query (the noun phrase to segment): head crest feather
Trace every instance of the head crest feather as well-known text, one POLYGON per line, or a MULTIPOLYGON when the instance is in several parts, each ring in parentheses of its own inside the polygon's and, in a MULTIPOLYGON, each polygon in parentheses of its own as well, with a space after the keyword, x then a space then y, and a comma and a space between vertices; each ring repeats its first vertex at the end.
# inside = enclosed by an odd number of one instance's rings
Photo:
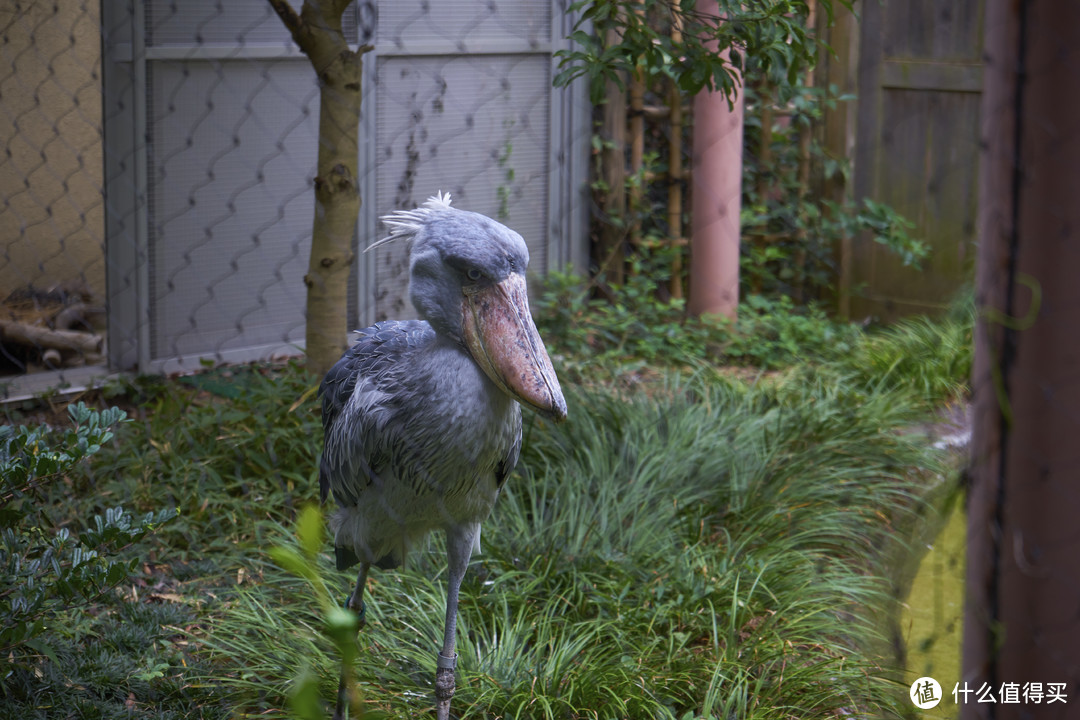
POLYGON ((369 251, 382 245, 399 239, 403 239, 410 244, 416 235, 434 215, 451 208, 451 197, 449 193, 439 192, 419 207, 411 210, 398 210, 379 219, 391 230, 388 236, 375 242, 366 248, 365 252, 369 251))

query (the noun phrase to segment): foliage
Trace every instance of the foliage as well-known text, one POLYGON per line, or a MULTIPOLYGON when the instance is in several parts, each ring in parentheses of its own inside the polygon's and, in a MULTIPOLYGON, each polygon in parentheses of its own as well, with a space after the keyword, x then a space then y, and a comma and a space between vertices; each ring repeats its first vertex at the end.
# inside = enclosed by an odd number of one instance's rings
MULTIPOLYGON (((299 548, 284 543, 270 548, 270 555, 281 568, 307 583, 310 596, 314 596, 323 620, 323 632, 333 643, 346 669, 351 668, 357 656, 356 634, 359 629, 359 620, 353 612, 333 601, 325 578, 318 570, 318 557, 326 542, 321 511, 312 504, 302 510, 297 522, 297 536, 299 548)), ((298 678, 290 698, 290 705, 298 717, 310 720, 324 717, 319 698, 319 680, 306 666, 298 678)), ((355 695, 350 699, 350 711, 363 715, 362 703, 355 695)), ((354 688, 356 684, 349 682, 350 687, 354 688)))
POLYGON ((590 296, 600 282, 589 283, 571 273, 550 272, 536 305, 538 324, 543 334, 558 352, 587 361, 591 365, 622 361, 681 365, 709 359, 725 363, 773 369, 810 359, 831 359, 851 350, 861 334, 853 325, 832 321, 818 307, 797 308, 789 298, 782 296, 776 301, 763 296, 745 297, 736 323, 687 317, 683 300, 673 299, 663 300, 656 278, 664 276, 662 256, 640 253, 630 260, 635 270, 622 285, 610 283, 603 286, 607 296, 598 298, 590 296))
POLYGON ((44 508, 49 486, 63 479, 81 461, 99 452, 113 436, 112 427, 125 420, 125 413, 115 407, 98 413, 81 403, 68 406, 71 426, 60 433, 45 426, 0 426, 0 566, 5 590, 0 593, 0 654, 5 660, 0 686, 7 694, 13 676, 41 673, 40 664, 45 657, 55 666, 61 664, 48 636, 49 623, 72 607, 93 604, 130 575, 139 564, 139 558, 122 558, 123 551, 175 515, 171 510, 147 514, 138 520, 118 506, 94 517, 91 525, 74 537, 67 527, 52 527, 44 508))
POLYGON ((774 300, 762 295, 749 295, 741 306, 736 328, 724 350, 725 358, 736 363, 774 369, 804 362, 830 362, 851 352, 863 338, 858 326, 833 320, 819 307, 812 304, 799 309, 787 295, 774 300))
POLYGON ((802 81, 780 86, 759 82, 764 70, 751 62, 745 92, 748 109, 745 120, 741 221, 741 280, 743 287, 770 294, 795 294, 804 299, 830 297, 837 274, 836 259, 841 239, 864 236, 880 244, 900 258, 903 264, 917 268, 929 254, 929 246, 910 234, 915 225, 887 205, 865 198, 860 202, 826 200, 800 176, 800 167, 815 168, 825 178, 847 177, 850 169, 845 159, 831 157, 812 135, 812 128, 822 120, 824 113, 853 98, 836 94, 836 88, 807 87, 802 81), (765 104, 788 108, 790 122, 770 122, 770 128, 761 124, 774 115, 762 111, 765 104), (811 132, 808 142, 800 143, 801 136, 811 132))
POLYGON ((951 311, 936 319, 921 317, 904 320, 889 328, 867 329, 830 319, 822 309, 814 305, 799 307, 788 296, 744 295, 735 324, 688 317, 682 300, 665 300, 655 278, 664 276, 665 252, 637 254, 632 260, 637 271, 623 285, 602 283, 602 277, 589 282, 569 272, 549 274, 536 304, 538 326, 546 341, 562 359, 564 370, 594 379, 608 367, 622 374, 649 365, 664 367, 687 367, 705 362, 773 370, 817 364, 840 374, 846 382, 875 385, 914 394, 926 406, 953 401, 967 394, 972 358, 973 298, 963 294, 951 311))
MULTIPOLYGON (((822 47, 807 24, 808 5, 800 0, 761 0, 751 3, 721 3, 721 15, 728 19, 719 26, 690 2, 608 0, 578 3, 583 15, 572 37, 578 48, 561 52, 563 68, 555 82, 562 85, 583 74, 590 78, 594 104, 604 103, 605 79, 620 83, 632 71, 640 78, 653 103, 664 103, 671 82, 689 97, 704 87, 716 87, 730 96, 738 84, 748 111, 745 117, 742 213, 741 277, 744 293, 794 297, 801 306, 811 300, 831 300, 841 239, 862 236, 887 247, 907 265, 918 267, 930 249, 910 233, 914 225, 886 205, 867 199, 858 202, 829 200, 815 178, 842 178, 850 172, 846 160, 830 156, 813 135, 825 112, 853 98, 838 94, 835 87, 808 86, 805 73, 816 64, 822 47), (709 48, 710 41, 734 50, 730 60, 709 48), (590 22, 594 32, 584 32, 590 22)), ((642 168, 626 175, 625 183, 631 202, 625 209, 601 200, 599 204, 607 209, 601 221, 613 228, 636 228, 635 252, 644 247, 654 253, 676 232, 667 227, 667 184, 647 182, 650 177, 664 177, 668 167, 668 139, 661 133, 646 133, 642 168)), ((596 162, 621 162, 606 151, 615 146, 598 135, 592 139, 596 162)), ((597 167, 592 187, 599 199, 611 192, 602 167, 597 167)), ((636 292, 630 280, 618 292, 636 292)), ((824 11, 832 13, 832 4, 824 3, 824 11)))
MULTIPOLYGON (((709 370, 652 381, 646 392, 565 385, 572 418, 556 427, 527 414, 522 462, 484 528, 484 553, 475 559, 463 587, 457 710, 462 717, 579 718, 597 717, 720 718, 830 717, 895 710, 892 686, 875 650, 887 626, 876 621, 891 600, 887 560, 924 490, 945 468, 920 435, 897 432, 920 416, 919 398, 896 384, 868 382, 842 368, 803 366, 748 383, 722 379, 709 370)), ((51 706, 102 719, 133 711, 154 718, 323 717, 336 692, 342 651, 352 647, 353 620, 329 598, 351 590, 353 574, 335 571, 316 511, 290 512, 317 498, 318 410, 310 380, 299 367, 218 370, 192 379, 135 383, 142 421, 122 425, 115 440, 104 444, 84 476, 74 474, 44 502, 71 518, 87 517, 111 497, 146 506, 177 497, 184 513, 154 535, 155 546, 124 592, 100 595, 91 611, 63 610, 49 626, 49 644, 60 663, 40 661, 9 696, 0 717, 49 717, 51 706)), ((365 630, 351 666, 368 717, 414 717, 428 711, 445 602, 444 542, 439 535, 401 571, 372 573, 365 630)))
POLYGON ((609 297, 603 299, 590 297, 594 286, 571 272, 550 272, 544 281, 543 289, 535 305, 537 322, 542 335, 555 351, 591 360, 600 364, 621 358, 631 358, 645 362, 678 358, 703 358, 709 330, 699 323, 685 320, 685 303, 680 300, 662 301, 658 299, 656 274, 640 270, 630 275, 624 285, 611 284, 609 297))
MULTIPOLYGON (((556 53, 562 61, 553 83, 561 88, 582 75, 589 78, 594 105, 603 100, 604 79, 623 85, 622 73, 640 70, 651 76, 662 75, 671 78, 680 90, 692 95, 706 88, 721 91, 730 98, 741 83, 740 72, 744 57, 753 56, 766 73, 793 81, 798 69, 813 60, 818 46, 804 23, 809 11, 807 0, 720 0, 718 17, 699 11, 696 0, 684 0, 680 5, 666 0, 581 0, 570 7, 581 12, 571 37, 577 47, 556 53), (616 29, 618 41, 609 44, 605 37, 607 29, 616 29), (681 27, 682 41, 673 41, 671 27, 681 27), (591 24, 594 34, 585 30, 591 24)), ((828 12, 832 11, 831 1, 818 3, 828 12)))
MULTIPOLYGON (((95 481, 116 492, 130 497, 136 506, 149 509, 162 501, 178 508, 181 517, 162 530, 161 537, 177 560, 197 561, 213 553, 234 558, 246 543, 266 547, 261 520, 286 522, 317 486, 317 465, 312 458, 318 436, 318 409, 313 401, 317 381, 293 363, 285 370, 254 366, 217 369, 164 385, 152 379, 140 379, 135 388, 143 412, 155 420, 125 427, 119 439, 124 452, 107 452, 93 467, 95 481), (113 487, 119 478, 122 487, 113 487)), ((89 495, 87 512, 100 512, 99 504, 89 495)))

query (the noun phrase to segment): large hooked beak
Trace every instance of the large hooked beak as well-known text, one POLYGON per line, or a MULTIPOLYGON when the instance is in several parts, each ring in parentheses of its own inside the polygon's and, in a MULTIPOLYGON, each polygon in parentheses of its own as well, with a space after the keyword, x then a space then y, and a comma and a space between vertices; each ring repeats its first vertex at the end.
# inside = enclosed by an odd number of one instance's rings
POLYGON ((567 406, 549 356, 530 315, 524 274, 512 273, 509 277, 497 284, 484 287, 466 287, 462 305, 464 337, 472 357, 495 384, 510 396, 556 422, 566 420, 567 406))

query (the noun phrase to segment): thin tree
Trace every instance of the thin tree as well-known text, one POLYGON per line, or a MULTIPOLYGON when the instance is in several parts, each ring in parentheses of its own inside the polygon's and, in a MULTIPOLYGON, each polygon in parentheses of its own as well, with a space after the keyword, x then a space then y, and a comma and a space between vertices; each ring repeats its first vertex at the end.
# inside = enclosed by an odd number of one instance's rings
POLYGON ((369 44, 353 50, 347 44, 342 27, 342 15, 353 0, 305 0, 298 14, 286 0, 267 0, 315 69, 320 88, 319 145, 315 182, 315 207, 309 268, 303 279, 307 288, 306 337, 307 368, 321 376, 339 359, 347 346, 347 295, 349 274, 354 260, 352 242, 361 201, 358 186, 358 143, 361 96, 362 55, 373 48, 369 44))

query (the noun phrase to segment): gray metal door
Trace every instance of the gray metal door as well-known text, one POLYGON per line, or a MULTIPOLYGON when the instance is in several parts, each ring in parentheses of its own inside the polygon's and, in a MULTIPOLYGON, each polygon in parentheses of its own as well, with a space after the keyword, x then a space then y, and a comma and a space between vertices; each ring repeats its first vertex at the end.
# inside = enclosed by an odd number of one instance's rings
MULTIPOLYGON (((203 360, 236 362, 301 351, 304 332, 305 274, 310 244, 319 95, 314 74, 265 0, 107 1, 105 5, 106 160, 110 360, 115 369, 196 370, 203 360)), ((357 233, 358 249, 380 236, 377 217, 396 208, 413 206, 440 189, 455 194, 455 204, 505 219, 529 239, 534 271, 582 260, 585 254, 585 167, 588 149, 588 108, 581 88, 555 92, 550 85, 552 54, 566 36, 564 13, 549 0, 431 2, 386 1, 351 7, 346 30, 351 43, 372 42, 377 49, 365 57, 361 162, 363 207, 357 233)), ((399 247, 374 255, 359 254, 352 316, 363 325, 378 317, 409 316, 399 247)))

